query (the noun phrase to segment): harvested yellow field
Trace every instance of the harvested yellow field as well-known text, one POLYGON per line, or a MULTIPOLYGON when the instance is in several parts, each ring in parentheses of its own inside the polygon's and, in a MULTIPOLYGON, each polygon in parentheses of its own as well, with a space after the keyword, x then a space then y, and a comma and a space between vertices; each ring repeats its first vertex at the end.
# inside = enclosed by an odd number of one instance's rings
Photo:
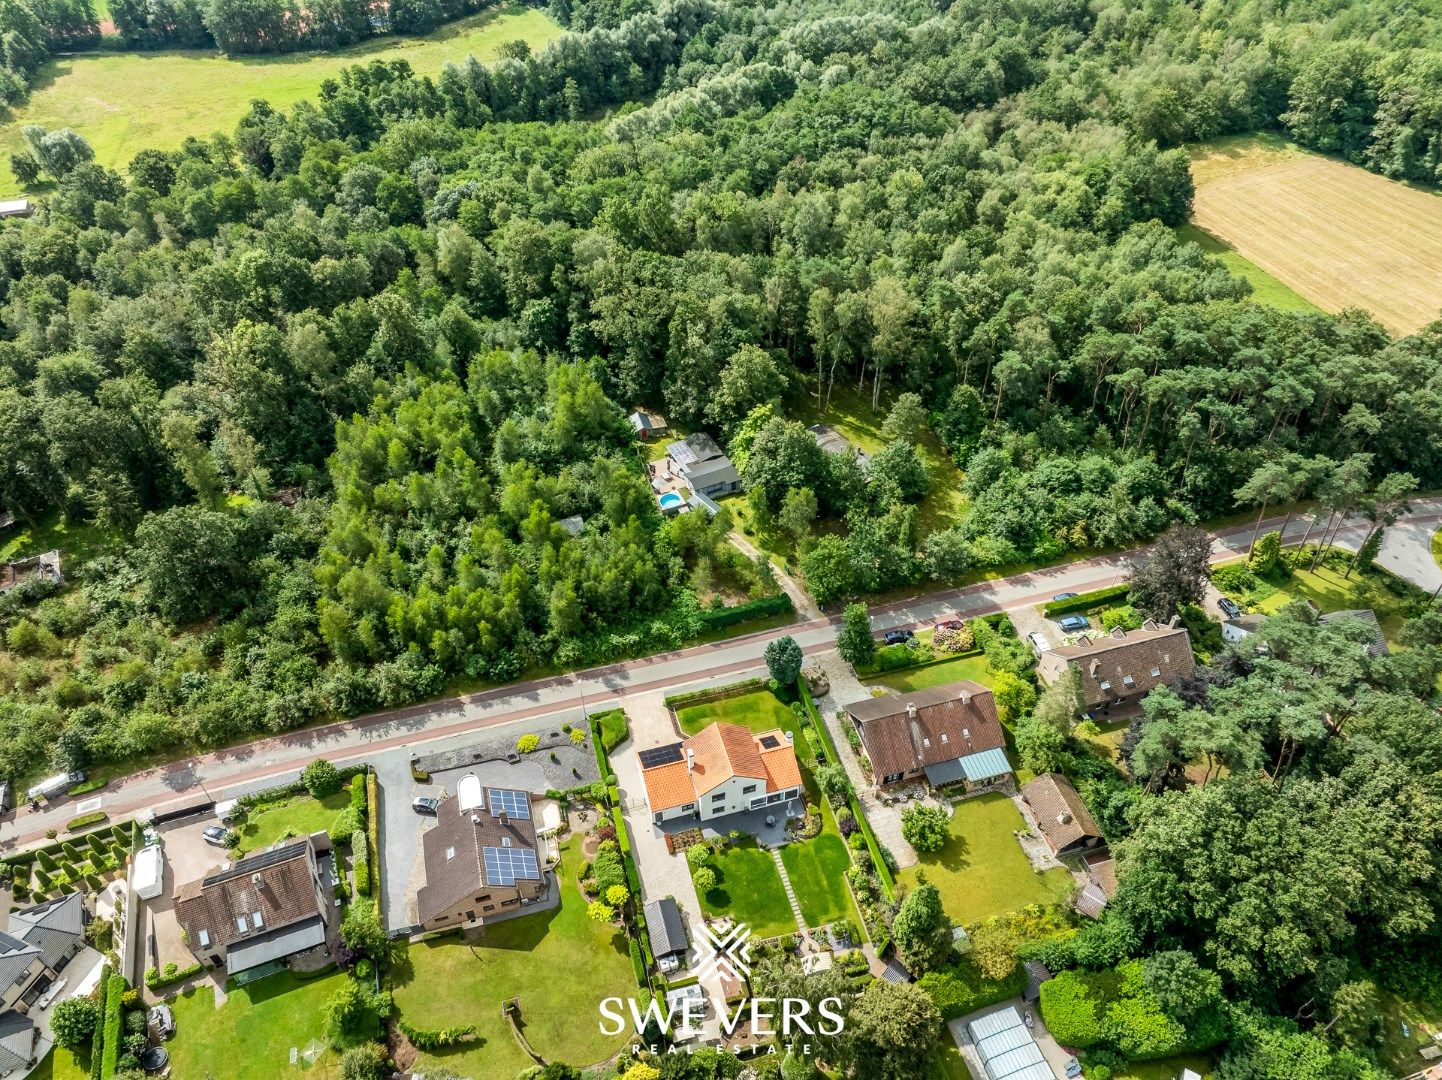
POLYGON ((1275 139, 1225 139, 1193 150, 1192 172, 1196 188, 1193 223, 1322 309, 1335 312, 1351 306, 1366 309, 1394 334, 1409 334, 1438 318, 1442 303, 1442 197, 1392 181, 1364 169, 1309 153, 1275 139))

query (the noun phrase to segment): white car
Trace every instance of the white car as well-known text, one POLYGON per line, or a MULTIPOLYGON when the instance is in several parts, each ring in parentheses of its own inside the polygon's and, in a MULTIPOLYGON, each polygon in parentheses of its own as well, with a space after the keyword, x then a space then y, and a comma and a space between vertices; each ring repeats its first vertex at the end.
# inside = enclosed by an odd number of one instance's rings
POLYGON ((1044 634, 1039 631, 1032 631, 1027 636, 1027 640, 1032 650, 1038 657, 1045 652, 1050 650, 1054 647, 1044 634))

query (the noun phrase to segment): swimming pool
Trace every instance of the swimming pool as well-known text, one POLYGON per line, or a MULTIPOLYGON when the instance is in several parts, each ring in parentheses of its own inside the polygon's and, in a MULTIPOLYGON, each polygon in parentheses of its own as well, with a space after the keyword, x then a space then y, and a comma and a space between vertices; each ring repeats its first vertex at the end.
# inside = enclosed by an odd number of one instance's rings
POLYGON ((678 493, 673 491, 661 494, 658 499, 660 507, 663 511, 668 511, 673 512, 677 511, 684 505, 684 501, 678 493))

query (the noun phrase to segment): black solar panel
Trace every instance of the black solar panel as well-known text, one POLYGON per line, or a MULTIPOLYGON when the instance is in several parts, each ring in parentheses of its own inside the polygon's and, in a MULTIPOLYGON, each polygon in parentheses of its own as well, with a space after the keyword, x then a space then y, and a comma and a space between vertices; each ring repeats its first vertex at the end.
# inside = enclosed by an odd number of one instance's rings
POLYGON ((267 867, 284 862, 296 857, 300 848, 306 841, 302 838, 275 849, 248 856, 236 862, 229 868, 206 877, 203 881, 203 885, 209 885, 225 881, 237 876, 246 875, 267 867))
POLYGON ((682 746, 680 742, 664 746, 641 751, 639 756, 642 768, 646 769, 683 760, 682 746))
POLYGON ((780 746, 780 742, 774 735, 766 735, 760 739, 760 745, 765 749, 774 749, 780 746))
POLYGON ((491 885, 512 886, 517 879, 539 879, 540 875, 536 853, 532 850, 524 848, 503 848, 485 847, 483 851, 487 882, 491 885))
POLYGON ((520 819, 528 819, 530 815, 529 803, 526 793, 512 789, 489 788, 488 793, 491 814, 495 815, 504 812, 510 817, 520 819))

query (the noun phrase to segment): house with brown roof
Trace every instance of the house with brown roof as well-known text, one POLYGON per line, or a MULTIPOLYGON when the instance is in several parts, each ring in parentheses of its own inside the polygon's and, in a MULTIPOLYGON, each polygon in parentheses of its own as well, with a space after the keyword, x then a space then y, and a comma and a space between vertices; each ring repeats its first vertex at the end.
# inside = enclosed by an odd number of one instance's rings
POLYGON ((1013 774, 1005 752, 1005 737, 992 692, 974 681, 962 680, 933 688, 900 694, 892 691, 844 707, 871 762, 875 783, 885 785, 911 781, 923 776, 937 787, 963 782, 971 784, 991 783, 1013 774))
POLYGON ((1034 818, 1039 830, 1055 855, 1060 857, 1096 849, 1105 842, 1102 833, 1071 783, 1060 774, 1048 773, 1038 777, 1022 786, 1020 796, 1034 818))
POLYGON ((417 923, 428 931, 479 924, 545 899, 549 894, 549 872, 543 844, 539 837, 530 792, 506 788, 483 788, 480 779, 471 773, 459 781, 456 796, 445 798, 437 808, 437 824, 420 838, 426 882, 416 894, 417 923))
POLYGON ((693 817, 703 821, 773 805, 783 806, 800 795, 803 781, 791 737, 780 728, 758 734, 741 725, 718 722, 679 742, 642 751, 640 757, 649 808, 655 823, 693 817))
POLYGON ((321 878, 321 858, 330 851, 325 833, 318 834, 288 841, 211 870, 205 877, 179 885, 174 894, 174 912, 192 952, 204 964, 224 967, 229 976, 315 949, 331 949, 336 941, 334 905, 329 884, 321 878))
POLYGON ((1079 673, 1083 711, 1090 716, 1107 716, 1120 709, 1128 711, 1146 694, 1157 686, 1170 684, 1194 671, 1195 663, 1187 631, 1173 618, 1168 624, 1160 625, 1150 619, 1136 630, 1113 629, 1109 634, 1095 636, 1083 635, 1073 644, 1059 646, 1043 653, 1038 659, 1037 674, 1043 683, 1053 684, 1071 668, 1079 673))

